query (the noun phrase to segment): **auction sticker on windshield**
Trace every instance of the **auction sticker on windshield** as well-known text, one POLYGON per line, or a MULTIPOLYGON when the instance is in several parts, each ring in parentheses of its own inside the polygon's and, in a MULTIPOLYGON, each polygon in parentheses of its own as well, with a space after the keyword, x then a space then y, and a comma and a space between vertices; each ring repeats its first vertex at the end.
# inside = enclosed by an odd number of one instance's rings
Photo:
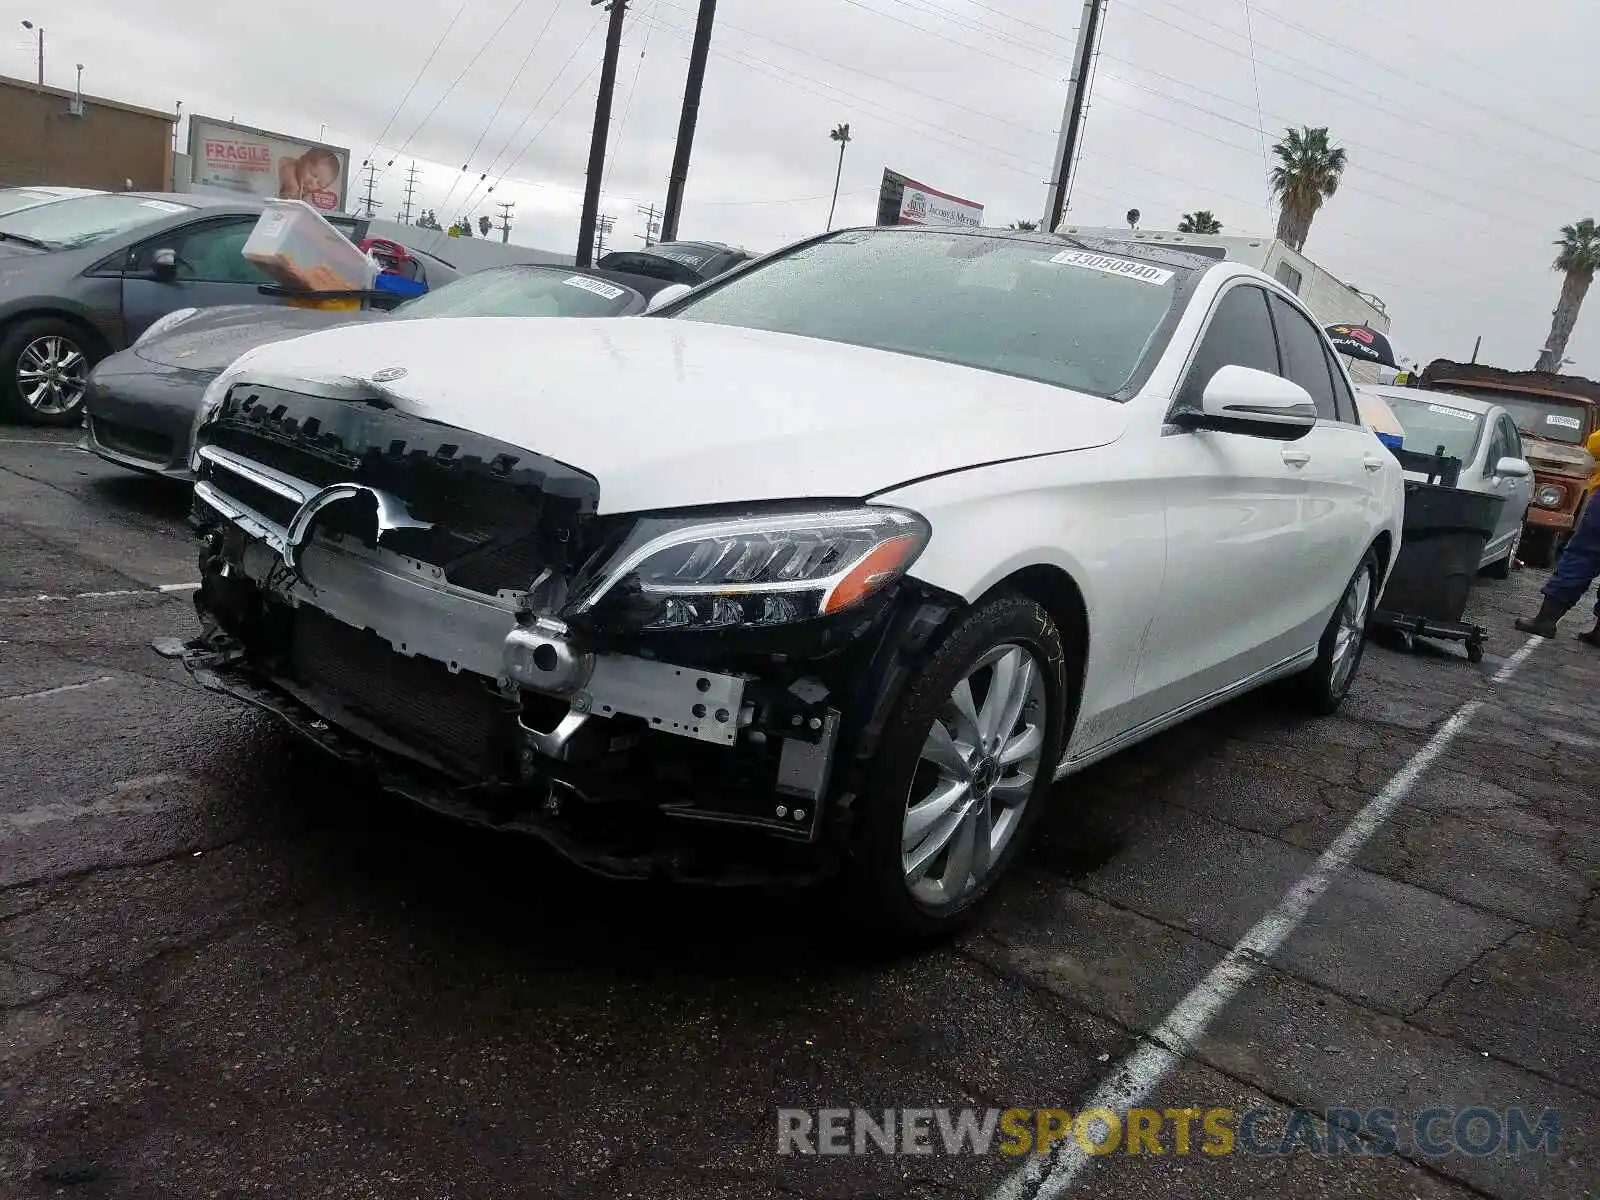
POLYGON ((1133 279, 1153 285, 1163 285, 1173 278, 1175 272, 1142 263, 1113 256, 1084 251, 1063 251, 1051 257, 1051 263, 1076 266, 1115 276, 1133 279))
POLYGON ((565 284, 584 290, 602 297, 608 300, 615 300, 624 295, 624 289, 595 279, 575 275, 563 280, 565 284))
POLYGON ((1428 410, 1434 413, 1470 422, 1477 421, 1477 414, 1444 406, 1429 403, 1428 410))
POLYGON ((1545 419, 1546 424, 1576 430, 1583 428, 1580 418, 1557 414, 1548 414, 1545 419))

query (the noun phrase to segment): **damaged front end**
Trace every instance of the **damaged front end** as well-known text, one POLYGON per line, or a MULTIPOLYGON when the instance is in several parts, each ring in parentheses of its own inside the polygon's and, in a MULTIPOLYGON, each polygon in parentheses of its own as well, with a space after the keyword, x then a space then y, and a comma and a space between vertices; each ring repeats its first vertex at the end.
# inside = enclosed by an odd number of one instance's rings
POLYGON ((206 631, 184 649, 184 662, 201 683, 270 710, 318 745, 372 771, 385 787, 456 818, 536 834, 581 865, 614 876, 726 882, 810 879, 831 870, 856 788, 856 766, 869 755, 909 661, 959 601, 904 578, 929 534, 915 513, 846 501, 620 516, 600 514, 598 481, 582 471, 527 450, 405 413, 380 396, 323 396, 237 383, 208 417, 196 442, 194 524, 204 543, 196 604, 206 631))

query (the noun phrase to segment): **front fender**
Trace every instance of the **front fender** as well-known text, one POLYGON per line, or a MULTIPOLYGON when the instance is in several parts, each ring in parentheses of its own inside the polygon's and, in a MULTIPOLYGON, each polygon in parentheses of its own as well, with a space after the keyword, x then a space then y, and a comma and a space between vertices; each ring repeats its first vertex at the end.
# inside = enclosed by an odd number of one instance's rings
POLYGON ((1084 598, 1089 633, 1080 719, 1087 721, 1132 697, 1134 671, 1164 582, 1166 526, 1162 490, 1147 480, 1134 479, 1109 456, 1089 451, 997 465, 933 478, 884 494, 876 499, 915 510, 931 521, 932 539, 911 573, 914 578, 973 602, 1024 568, 1044 566, 1066 573, 1084 598))

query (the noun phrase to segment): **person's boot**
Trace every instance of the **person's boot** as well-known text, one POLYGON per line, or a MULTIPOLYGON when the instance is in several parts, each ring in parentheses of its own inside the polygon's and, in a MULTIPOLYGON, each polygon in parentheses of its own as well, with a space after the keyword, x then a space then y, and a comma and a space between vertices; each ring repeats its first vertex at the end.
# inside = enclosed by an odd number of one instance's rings
POLYGON ((1514 622, 1515 627, 1523 632, 1547 638, 1553 638, 1556 634, 1558 620, 1573 606, 1569 603, 1564 603, 1544 597, 1539 612, 1532 618, 1517 618, 1514 622))
POLYGON ((1579 640, 1600 649, 1600 614, 1597 614, 1595 627, 1588 632, 1577 635, 1579 640))

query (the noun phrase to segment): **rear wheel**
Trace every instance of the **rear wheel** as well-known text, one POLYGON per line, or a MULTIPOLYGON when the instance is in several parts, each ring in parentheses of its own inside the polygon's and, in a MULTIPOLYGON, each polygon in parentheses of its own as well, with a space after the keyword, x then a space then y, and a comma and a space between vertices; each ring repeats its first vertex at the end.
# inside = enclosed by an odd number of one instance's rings
POLYGON ((1522 539, 1520 550, 1523 561, 1532 567, 1541 568, 1550 568, 1558 556, 1558 536, 1555 530, 1544 528, 1525 529, 1522 539))
POLYGON ((1067 685, 1063 639, 1047 613, 1031 599, 1007 594, 985 603, 960 620, 926 660, 902 696, 870 768, 852 848, 851 881, 864 918, 879 932, 900 940, 920 940, 948 933, 966 921, 1015 859, 1042 810, 1061 753, 1067 685))
POLYGON ((1492 579, 1504 580, 1509 578, 1514 564, 1518 557, 1522 539, 1522 526, 1519 525, 1507 554, 1502 560, 1498 560, 1484 568, 1482 574, 1492 579))
POLYGON ((80 422, 92 360, 89 345, 82 331, 70 323, 49 317, 23 321, 7 329, 0 339, 0 405, 12 416, 36 425, 74 425, 80 422))
POLYGON ((1322 715, 1330 715, 1340 707, 1352 685, 1365 650, 1368 625, 1373 611, 1377 581, 1377 563, 1370 551, 1349 582, 1320 641, 1316 661, 1299 679, 1302 697, 1311 710, 1322 715))

